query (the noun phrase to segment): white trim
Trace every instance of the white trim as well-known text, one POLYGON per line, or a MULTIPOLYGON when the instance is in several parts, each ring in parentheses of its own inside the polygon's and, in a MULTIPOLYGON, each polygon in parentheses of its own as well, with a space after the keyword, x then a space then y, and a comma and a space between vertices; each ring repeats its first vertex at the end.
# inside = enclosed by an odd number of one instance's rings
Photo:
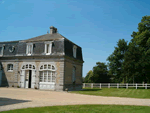
POLYGON ((13 72, 14 65, 12 64, 7 64, 7 71, 9 72, 13 72))
POLYGON ((50 55, 52 52, 52 42, 54 41, 49 41, 45 42, 45 53, 46 55, 50 55), (49 44, 48 53, 47 51, 47 47, 49 44))
POLYGON ((33 43, 27 43, 26 46, 26 53, 29 57, 30 56, 33 54, 33 43), (29 48, 30 50, 31 53, 29 53, 29 48), (30 49, 30 47, 31 47, 31 48, 30 49))
POLYGON ((73 57, 76 58, 77 48, 77 46, 75 44, 73 47, 73 57))

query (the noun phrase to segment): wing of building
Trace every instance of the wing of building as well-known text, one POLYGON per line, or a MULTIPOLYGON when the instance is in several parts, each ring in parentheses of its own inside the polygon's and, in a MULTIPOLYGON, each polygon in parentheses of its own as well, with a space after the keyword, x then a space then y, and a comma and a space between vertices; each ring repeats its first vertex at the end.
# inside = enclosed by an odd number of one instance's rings
POLYGON ((6 86, 11 87, 32 88, 36 88, 49 90, 53 90, 62 91, 66 89, 71 90, 78 90, 82 89, 82 69, 84 61, 83 62, 82 52, 82 48, 72 42, 57 32, 57 28, 56 28, 52 26, 50 28, 50 32, 51 33, 40 36, 35 37, 30 39, 17 41, 4 42, 0 42, 0 87, 4 87, 6 86))

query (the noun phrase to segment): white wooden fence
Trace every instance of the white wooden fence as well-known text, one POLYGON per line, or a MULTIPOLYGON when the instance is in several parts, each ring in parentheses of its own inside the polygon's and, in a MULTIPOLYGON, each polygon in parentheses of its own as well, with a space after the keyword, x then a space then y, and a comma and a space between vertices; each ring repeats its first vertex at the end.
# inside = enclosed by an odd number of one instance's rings
POLYGON ((86 87, 93 89, 91 88, 101 88, 99 89, 103 88, 107 88, 105 87, 109 88, 113 87, 120 88, 126 88, 127 89, 131 87, 138 89, 138 88, 142 87, 146 89, 150 87, 150 84, 145 83, 145 84, 136 83, 134 84, 128 83, 122 84, 124 83, 83 83, 83 88, 87 88, 86 87))

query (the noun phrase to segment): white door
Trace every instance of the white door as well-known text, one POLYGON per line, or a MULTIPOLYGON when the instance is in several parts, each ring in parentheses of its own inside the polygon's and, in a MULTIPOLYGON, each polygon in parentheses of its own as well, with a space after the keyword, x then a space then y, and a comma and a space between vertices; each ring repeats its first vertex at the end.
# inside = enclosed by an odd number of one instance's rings
POLYGON ((21 88, 24 88, 25 86, 25 70, 23 70, 21 71, 20 80, 21 84, 21 88))
POLYGON ((25 88, 28 88, 29 76, 29 70, 26 70, 25 73, 25 88))
POLYGON ((31 81, 32 81, 31 84, 31 88, 34 88, 35 84, 35 80, 36 74, 35 70, 32 70, 32 74, 31 78, 32 76, 31 81))

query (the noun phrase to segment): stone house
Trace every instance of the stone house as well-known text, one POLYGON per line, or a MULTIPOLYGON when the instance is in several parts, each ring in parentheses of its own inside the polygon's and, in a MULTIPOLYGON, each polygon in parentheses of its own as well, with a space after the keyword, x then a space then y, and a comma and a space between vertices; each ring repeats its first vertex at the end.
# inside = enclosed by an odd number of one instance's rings
POLYGON ((52 26, 50 28, 50 33, 25 40, 16 41, 4 42, 0 42, 0 87, 6 87, 4 86, 12 87, 16 87, 18 86, 22 88, 34 88, 50 90, 63 91, 67 88, 69 89, 67 90, 78 90, 82 89, 82 69, 84 61, 83 62, 82 53, 82 48, 72 42, 57 32, 57 28, 56 28, 52 26))

